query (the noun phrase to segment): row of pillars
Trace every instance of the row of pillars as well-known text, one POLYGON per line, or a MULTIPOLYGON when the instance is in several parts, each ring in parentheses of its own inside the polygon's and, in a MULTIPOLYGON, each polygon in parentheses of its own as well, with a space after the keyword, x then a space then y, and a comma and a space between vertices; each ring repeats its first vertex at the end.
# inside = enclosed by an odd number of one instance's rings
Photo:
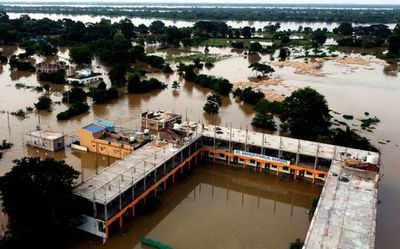
MULTIPOLYGON (((191 169, 192 165, 192 160, 189 160, 183 164, 180 168, 179 171, 182 176, 184 172, 184 168, 187 164, 188 169, 191 169)), ((164 192, 167 188, 167 182, 169 178, 165 179, 162 181, 164 192)), ((123 214, 121 214, 118 219, 119 221, 119 226, 122 227, 123 225, 123 214)), ((194 156, 194 163, 197 164, 198 162, 198 157, 200 153, 196 152, 194 156)), ((108 230, 109 228, 107 224, 105 228, 106 238, 104 239, 108 239, 109 235, 109 231, 108 230)), ((169 177, 172 177, 172 183, 175 183, 176 177, 176 172, 175 172, 169 177)), ((132 215, 133 216, 135 216, 135 205, 133 205, 131 209, 132 215)), ((156 195, 157 197, 157 189, 156 187, 153 191, 155 197, 156 195)), ((105 204, 105 216, 107 220, 107 207, 105 204)), ((144 196, 143 199, 144 204, 146 204, 146 197, 148 196, 144 196)), ((166 174, 166 164, 164 164, 164 174, 166 174)), ((181 159, 183 159, 183 155, 182 153, 181 155, 181 159)), ((154 183, 155 184, 156 183, 156 179, 154 183)), ((145 187, 144 185, 145 189, 146 191, 146 185, 145 187)), ((190 151, 189 149, 189 153, 190 155, 190 151)), ((134 192, 134 190, 131 191, 134 192)), ((96 208, 96 206, 93 207, 96 208)), ((122 209, 121 206, 120 209, 122 209)), ((184 162, 183 160, 181 161, 184 162)))

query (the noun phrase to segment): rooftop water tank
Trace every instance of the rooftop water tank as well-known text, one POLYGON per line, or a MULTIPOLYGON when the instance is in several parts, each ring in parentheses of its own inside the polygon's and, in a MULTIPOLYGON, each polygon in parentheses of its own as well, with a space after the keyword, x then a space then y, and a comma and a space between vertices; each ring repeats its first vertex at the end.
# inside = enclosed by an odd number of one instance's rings
POLYGON ((144 129, 144 134, 147 135, 150 133, 149 129, 144 129))
POLYGON ((180 124, 176 123, 174 123, 173 128, 174 129, 179 129, 180 128, 180 124))
POLYGON ((135 142, 136 138, 135 140, 135 136, 130 136, 129 138, 130 142, 135 142))

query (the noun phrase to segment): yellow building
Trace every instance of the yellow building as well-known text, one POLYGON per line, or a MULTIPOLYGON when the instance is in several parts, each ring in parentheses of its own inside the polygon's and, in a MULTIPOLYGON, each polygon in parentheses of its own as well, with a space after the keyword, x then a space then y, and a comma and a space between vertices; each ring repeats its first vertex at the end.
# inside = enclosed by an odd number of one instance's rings
POLYGON ((110 132, 107 126, 102 125, 98 123, 93 123, 84 127, 79 130, 80 145, 86 147, 89 151, 121 159, 125 157, 132 152, 133 152, 136 147, 140 146, 143 141, 139 141, 133 137, 129 137, 115 133, 116 132, 110 132))

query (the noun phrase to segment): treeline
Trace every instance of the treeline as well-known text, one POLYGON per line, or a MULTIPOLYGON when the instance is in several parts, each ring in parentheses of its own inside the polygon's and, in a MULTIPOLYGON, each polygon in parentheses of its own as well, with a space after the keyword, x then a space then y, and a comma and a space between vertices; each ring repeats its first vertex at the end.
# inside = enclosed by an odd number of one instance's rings
POLYGON ((197 19, 220 20, 281 21, 316 22, 342 22, 367 23, 393 23, 398 22, 398 16, 400 16, 400 8, 367 8, 362 10, 355 8, 287 8, 234 8, 227 6, 223 8, 212 7, 208 8, 171 8, 131 7, 118 8, 93 6, 95 7, 75 7, 61 8, 57 6, 1 6, 1 9, 6 12, 33 13, 70 14, 78 14, 109 16, 120 16, 150 18, 161 18, 179 20, 193 20, 197 19))

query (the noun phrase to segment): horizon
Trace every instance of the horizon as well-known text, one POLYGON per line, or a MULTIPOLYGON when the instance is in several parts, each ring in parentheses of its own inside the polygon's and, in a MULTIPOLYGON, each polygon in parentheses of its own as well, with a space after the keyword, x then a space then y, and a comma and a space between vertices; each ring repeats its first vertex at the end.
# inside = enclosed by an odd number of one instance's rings
POLYGON ((121 1, 116 3, 110 0, 62 0, 59 1, 55 0, 28 0, 30 1, 22 0, 4 1, 0 0, 0 4, 41 4, 39 3, 48 4, 67 4, 71 3, 78 4, 94 4, 98 3, 100 4, 104 3, 117 5, 126 4, 152 4, 150 5, 158 4, 162 5, 167 4, 219 4, 234 5, 238 4, 247 5, 273 5, 277 4, 282 5, 306 5, 310 6, 331 5, 341 5, 345 6, 358 5, 362 6, 375 5, 379 6, 394 5, 400 5, 400 0, 392 0, 383 2, 375 0, 355 0, 351 1, 339 0, 329 0, 322 3, 310 3, 304 0, 292 0, 289 2, 282 0, 255 1, 231 0, 196 0, 192 1, 176 0, 161 0, 157 1, 153 0, 152 1, 140 0, 127 0, 121 1))

